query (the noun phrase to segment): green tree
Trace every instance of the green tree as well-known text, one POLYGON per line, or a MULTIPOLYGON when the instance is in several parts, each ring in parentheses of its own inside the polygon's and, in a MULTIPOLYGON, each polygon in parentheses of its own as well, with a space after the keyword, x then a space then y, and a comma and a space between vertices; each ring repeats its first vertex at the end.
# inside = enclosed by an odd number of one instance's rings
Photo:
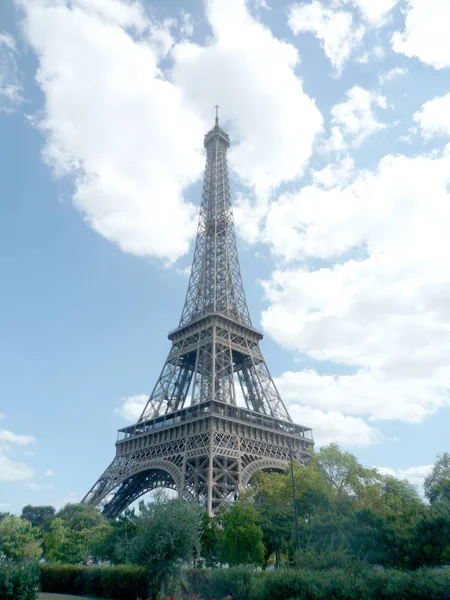
POLYGON ((221 531, 217 519, 213 517, 210 517, 205 510, 202 515, 200 540, 201 550, 201 556, 204 560, 207 567, 214 567, 219 563, 220 555, 220 549, 221 531))
POLYGON ((7 516, 0 521, 0 555, 7 559, 16 561, 23 560, 38 560, 42 554, 42 548, 40 536, 40 530, 27 521, 19 517, 11 516, 7 516))
POLYGON ((450 502, 450 454, 446 452, 438 456, 431 473, 425 478, 424 485, 425 495, 431 504, 441 501, 446 501, 450 502))
POLYGON ((88 554, 88 544, 86 539, 80 534, 81 532, 72 531, 63 520, 58 517, 52 521, 49 531, 44 534, 44 543, 45 557, 48 562, 58 562, 66 564, 76 564, 85 560, 88 554))
POLYGON ((221 553, 222 561, 232 566, 243 564, 264 564, 264 556, 263 532, 258 523, 258 513, 256 509, 252 504, 242 501, 237 501, 221 515, 221 522, 223 529, 221 547, 221 553))
POLYGON ((103 516, 95 506, 79 504, 66 504, 56 515, 56 517, 61 519, 70 530, 75 531, 82 531, 89 530, 104 524, 105 520, 103 516))
POLYGON ((158 497, 155 502, 146 504, 141 501, 136 521, 136 534, 122 543, 119 554, 127 561, 147 568, 150 581, 154 590, 158 590, 176 570, 179 561, 189 561, 194 555, 199 553, 202 514, 202 510, 199 506, 180 499, 168 500, 158 497))
POLYGON ((376 482, 378 474, 375 469, 367 469, 362 466, 354 455, 348 452, 342 452, 336 443, 322 447, 318 453, 313 454, 311 465, 325 476, 329 485, 339 494, 345 494, 353 496, 358 496, 362 488, 372 485, 376 482))
POLYGON ((55 515, 55 507, 46 505, 35 506, 31 505, 27 505, 22 508, 21 518, 28 520, 33 526, 41 528, 43 530, 48 530, 49 527, 55 515))
POLYGON ((97 531, 94 535, 91 543, 92 553, 95 557, 104 560, 109 560, 116 564, 120 564, 123 560, 122 549, 136 535, 138 527, 137 522, 137 518, 134 509, 126 509, 119 517, 114 520, 99 526, 97 531))
POLYGON ((85 561, 90 554, 97 558, 104 558, 98 554, 103 548, 104 539, 109 535, 110 526, 98 510, 92 506, 68 504, 59 511, 44 536, 44 542, 45 556, 48 561, 75 564, 85 561))

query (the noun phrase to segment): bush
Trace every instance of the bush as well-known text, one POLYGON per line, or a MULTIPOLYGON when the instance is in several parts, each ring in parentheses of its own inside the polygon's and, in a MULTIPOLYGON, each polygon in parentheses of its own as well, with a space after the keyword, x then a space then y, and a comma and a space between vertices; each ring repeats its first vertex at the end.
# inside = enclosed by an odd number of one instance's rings
POLYGON ((238 568, 222 569, 218 568, 213 570, 205 569, 194 569, 186 571, 186 575, 193 593, 200 596, 203 599, 218 598, 216 599, 225 598, 229 595, 235 600, 246 600, 252 597, 253 591, 258 574, 254 571, 248 568, 238 568))
POLYGON ((0 600, 36 600, 39 587, 39 569, 35 563, 15 563, 8 561, 0 562, 0 600))
POLYGON ((136 598, 146 598, 148 594, 148 582, 146 572, 143 568, 127 566, 97 567, 53 564, 53 565, 41 565, 41 588, 43 592, 100 597, 111 599, 130 600, 136 600, 136 598))
POLYGON ((380 568, 368 568, 363 570, 331 569, 327 570, 283 569, 276 572, 256 572, 246 569, 191 570, 187 572, 192 593, 197 594, 204 600, 212 598, 223 598, 229 595, 235 600, 272 600, 277 597, 286 600, 412 600, 450 600, 450 569, 427 569, 411 572, 380 568))

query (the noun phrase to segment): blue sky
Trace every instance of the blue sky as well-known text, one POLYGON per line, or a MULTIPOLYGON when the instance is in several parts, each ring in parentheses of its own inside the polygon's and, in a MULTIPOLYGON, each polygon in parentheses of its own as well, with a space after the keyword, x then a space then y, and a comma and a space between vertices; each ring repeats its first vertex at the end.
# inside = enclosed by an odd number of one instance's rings
POLYGON ((444 25, 450 18, 450 0, 338 0, 305 2, 222 0, 199 1, 51 0, 18 0, 0 5, 0 265, 2 288, 0 303, 0 510, 19 511, 24 504, 61 504, 81 499, 112 459, 117 428, 135 420, 157 377, 170 347, 166 334, 178 324, 188 280, 204 164, 203 135, 213 123, 214 103, 221 105, 221 123, 233 139, 229 158, 242 271, 253 322, 265 333, 262 350, 295 421, 312 426, 318 445, 335 441, 356 454, 365 465, 383 468, 420 485, 438 453, 448 450, 450 367, 450 271, 448 267, 450 201, 450 53, 444 25))

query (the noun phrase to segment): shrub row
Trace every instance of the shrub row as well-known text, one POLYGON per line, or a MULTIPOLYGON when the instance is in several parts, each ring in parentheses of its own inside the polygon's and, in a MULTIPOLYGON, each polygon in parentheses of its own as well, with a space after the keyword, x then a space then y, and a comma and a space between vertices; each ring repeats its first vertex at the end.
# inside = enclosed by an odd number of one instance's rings
POLYGON ((0 600, 35 600, 37 597, 37 593, 39 586, 39 570, 36 564, 14 563, 8 561, 0 562, 0 600))
POLYGON ((148 585, 145 569, 131 566, 123 566, 101 567, 69 565, 50 564, 41 566, 41 590, 44 592, 99 597, 111 599, 128 600, 145 599, 148 595, 148 585))
POLYGON ((450 569, 424 569, 412 572, 372 568, 355 573, 340 569, 315 571, 300 569, 286 569, 270 573, 255 572, 245 569, 190 570, 186 573, 193 593, 198 594, 204 600, 212 598, 223 598, 229 595, 235 600, 272 600, 278 597, 287 600, 450 600, 450 569))

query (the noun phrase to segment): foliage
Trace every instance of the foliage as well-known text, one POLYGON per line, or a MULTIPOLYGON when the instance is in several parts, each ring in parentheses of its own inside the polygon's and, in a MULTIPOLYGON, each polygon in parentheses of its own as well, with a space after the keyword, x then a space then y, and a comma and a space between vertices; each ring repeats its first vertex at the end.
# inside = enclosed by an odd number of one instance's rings
POLYGON ((180 561, 187 561, 193 558, 194 554, 200 550, 200 539, 202 512, 199 506, 180 499, 168 500, 158 499, 154 502, 146 504, 141 502, 139 506, 140 513, 136 519, 136 534, 124 542, 119 552, 126 561, 146 568, 153 589, 158 590, 175 570, 180 561))
POLYGON ((68 504, 57 513, 48 530, 44 535, 44 546, 46 559, 51 562, 58 562, 70 564, 75 564, 85 561, 88 556, 92 555, 96 558, 102 558, 101 554, 104 549, 104 541, 110 532, 111 526, 96 508, 92 506, 68 504))
POLYGON ((73 531, 84 531, 93 529, 105 523, 105 519, 96 507, 91 505, 73 504, 67 504, 56 514, 56 518, 61 519, 65 525, 73 531))
POLYGON ((424 484, 425 495, 431 504, 441 501, 445 501, 450 502, 450 454, 446 452, 441 455, 439 455, 431 473, 426 478, 424 484))
POLYGON ((40 558, 42 551, 40 536, 40 530, 27 521, 21 518, 13 516, 7 516, 0 521, 0 557, 17 561, 25 559, 36 560, 40 558))
POLYGON ((262 564, 264 561, 263 533, 258 524, 258 513, 254 506, 245 502, 238 501, 221 515, 221 524, 223 528, 221 539, 221 555, 222 561, 232 566, 244 564, 262 564))
POLYGON ((94 533, 91 543, 92 556, 105 560, 109 560, 114 564, 119 564, 124 561, 123 549, 136 534, 138 529, 137 518, 134 509, 126 509, 119 517, 98 527, 94 533))
POLYGON ((392 570, 386 570, 382 568, 366 568, 355 572, 344 569, 333 568, 319 571, 307 569, 281 569, 275 572, 256 572, 246 569, 193 570, 188 572, 188 576, 192 593, 197 594, 203 599, 214 598, 224 598, 229 595, 240 600, 271 600, 278 598, 285 600, 383 600, 448 600, 450 596, 450 569, 424 569, 412 572, 392 570))
POLYGON ((98 567, 92 567, 69 565, 53 565, 40 565, 41 575, 41 588, 43 592, 99 597, 124 600, 134 600, 147 597, 148 587, 146 569, 130 566, 98 567))
POLYGON ((200 539, 200 553, 205 563, 205 567, 213 567, 218 565, 219 559, 221 532, 217 519, 213 517, 210 517, 205 510, 202 515, 200 539))
POLYGON ((41 506, 27 505, 22 508, 21 518, 22 518, 30 522, 33 526, 38 527, 45 531, 49 528, 51 523, 55 516, 55 509, 53 506, 39 505, 41 506))
POLYGON ((35 600, 37 597, 37 592, 39 588, 39 569, 35 563, 29 563, 6 561, 0 562, 0 600, 35 600))

